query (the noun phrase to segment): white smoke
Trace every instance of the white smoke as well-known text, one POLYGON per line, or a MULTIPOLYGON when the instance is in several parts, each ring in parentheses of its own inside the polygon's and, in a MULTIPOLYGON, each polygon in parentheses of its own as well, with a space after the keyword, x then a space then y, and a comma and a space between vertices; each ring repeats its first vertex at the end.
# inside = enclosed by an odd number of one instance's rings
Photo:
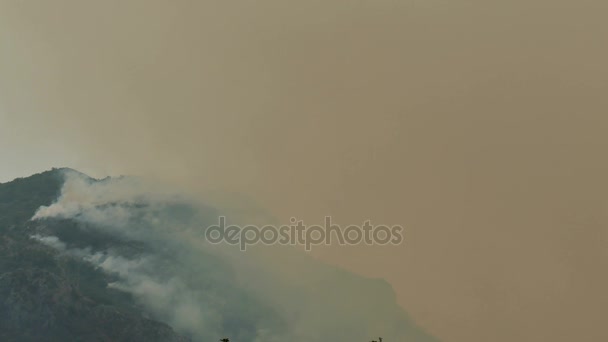
POLYGON ((52 236, 42 236, 38 234, 36 234, 29 237, 40 242, 43 244, 53 248, 61 251, 65 251, 66 247, 65 243, 61 242, 58 237, 52 236))

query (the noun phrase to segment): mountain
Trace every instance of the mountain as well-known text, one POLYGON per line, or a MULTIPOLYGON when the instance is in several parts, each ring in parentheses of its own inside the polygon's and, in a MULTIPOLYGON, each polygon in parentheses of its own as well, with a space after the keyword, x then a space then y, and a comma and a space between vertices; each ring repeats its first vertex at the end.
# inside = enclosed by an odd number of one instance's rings
POLYGON ((287 247, 255 248, 245 253, 229 246, 208 244, 204 238, 205 228, 216 222, 222 211, 160 185, 129 177, 97 180, 71 169, 55 169, 0 185, 0 341, 215 341, 226 336, 237 342, 288 341, 294 342, 339 341, 366 341, 381 334, 388 341, 437 342, 417 326, 397 304, 392 288, 384 280, 363 278, 313 259, 306 254, 287 247))
POLYGON ((56 250, 29 237, 44 231, 62 229, 75 225, 70 222, 56 222, 44 228, 29 220, 40 206, 49 205, 58 197, 63 181, 63 170, 58 169, 0 185, 0 341, 187 341, 188 339, 178 335, 166 324, 145 317, 132 299, 123 292, 107 288, 109 277, 82 260, 64 256, 56 250))

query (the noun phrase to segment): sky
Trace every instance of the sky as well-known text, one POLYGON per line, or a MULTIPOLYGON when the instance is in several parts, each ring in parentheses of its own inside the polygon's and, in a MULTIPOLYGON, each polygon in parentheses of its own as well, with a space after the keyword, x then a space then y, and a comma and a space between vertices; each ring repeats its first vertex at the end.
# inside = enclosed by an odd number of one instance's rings
POLYGON ((133 174, 155 178, 205 196, 219 192, 244 196, 282 221, 296 216, 313 225, 329 215, 343 225, 371 220, 380 224, 400 224, 406 227, 405 242, 399 246, 322 246, 310 252, 315 257, 366 276, 386 278, 397 292, 399 302, 421 326, 444 341, 601 341, 608 337, 601 323, 608 310, 606 265, 608 261, 606 149, 608 70, 606 2, 597 0, 567 1, 386 0, 340 2, 335 0, 230 2, 202 1, 24 1, 0 0, 0 182, 58 166, 69 166, 94 176, 133 174))

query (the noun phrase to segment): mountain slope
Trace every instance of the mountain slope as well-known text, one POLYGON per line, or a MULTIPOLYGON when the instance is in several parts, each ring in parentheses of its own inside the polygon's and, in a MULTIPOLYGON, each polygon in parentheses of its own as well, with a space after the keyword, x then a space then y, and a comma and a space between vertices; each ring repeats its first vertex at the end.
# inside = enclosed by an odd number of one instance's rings
POLYGON ((61 255, 57 250, 31 239, 30 235, 36 233, 41 228, 29 220, 40 206, 49 205, 59 195, 63 180, 63 170, 54 170, 0 185, 0 341, 184 341, 188 340, 179 336, 166 324, 144 318, 132 299, 123 292, 107 288, 108 276, 83 261, 61 255))
POLYGON ((0 185, 0 341, 216 341, 226 335, 236 342, 278 342, 365 341, 380 335, 387 341, 437 342, 420 329, 397 304, 392 289, 385 281, 364 278, 325 264, 291 248, 278 246, 253 248, 245 253, 226 245, 210 245, 204 238, 205 228, 216 222, 221 211, 136 178, 125 178, 96 180, 70 169, 54 170, 0 185))

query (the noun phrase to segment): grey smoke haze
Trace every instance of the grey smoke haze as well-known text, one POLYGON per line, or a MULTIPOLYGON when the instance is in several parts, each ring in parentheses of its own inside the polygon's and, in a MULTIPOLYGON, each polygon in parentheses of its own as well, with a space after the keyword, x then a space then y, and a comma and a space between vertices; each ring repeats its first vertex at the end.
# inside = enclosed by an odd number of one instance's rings
MULTIPOLYGON (((606 0, 566 0, 495 1, 463 0, 289 1, 267 0, 247 2, 134 0, 130 1, 0 0, 0 154, 3 177, 21 176, 53 166, 69 165, 96 176, 134 174, 158 178, 206 197, 214 188, 245 195, 283 221, 294 215, 313 225, 329 214, 340 224, 372 221, 406 226, 406 242, 400 247, 318 248, 315 257, 369 276, 386 278, 397 290, 399 302, 427 329, 447 341, 537 341, 608 340, 602 319, 608 315, 606 225, 608 99, 606 0)), ((248 208, 228 198, 223 203, 248 208)))

